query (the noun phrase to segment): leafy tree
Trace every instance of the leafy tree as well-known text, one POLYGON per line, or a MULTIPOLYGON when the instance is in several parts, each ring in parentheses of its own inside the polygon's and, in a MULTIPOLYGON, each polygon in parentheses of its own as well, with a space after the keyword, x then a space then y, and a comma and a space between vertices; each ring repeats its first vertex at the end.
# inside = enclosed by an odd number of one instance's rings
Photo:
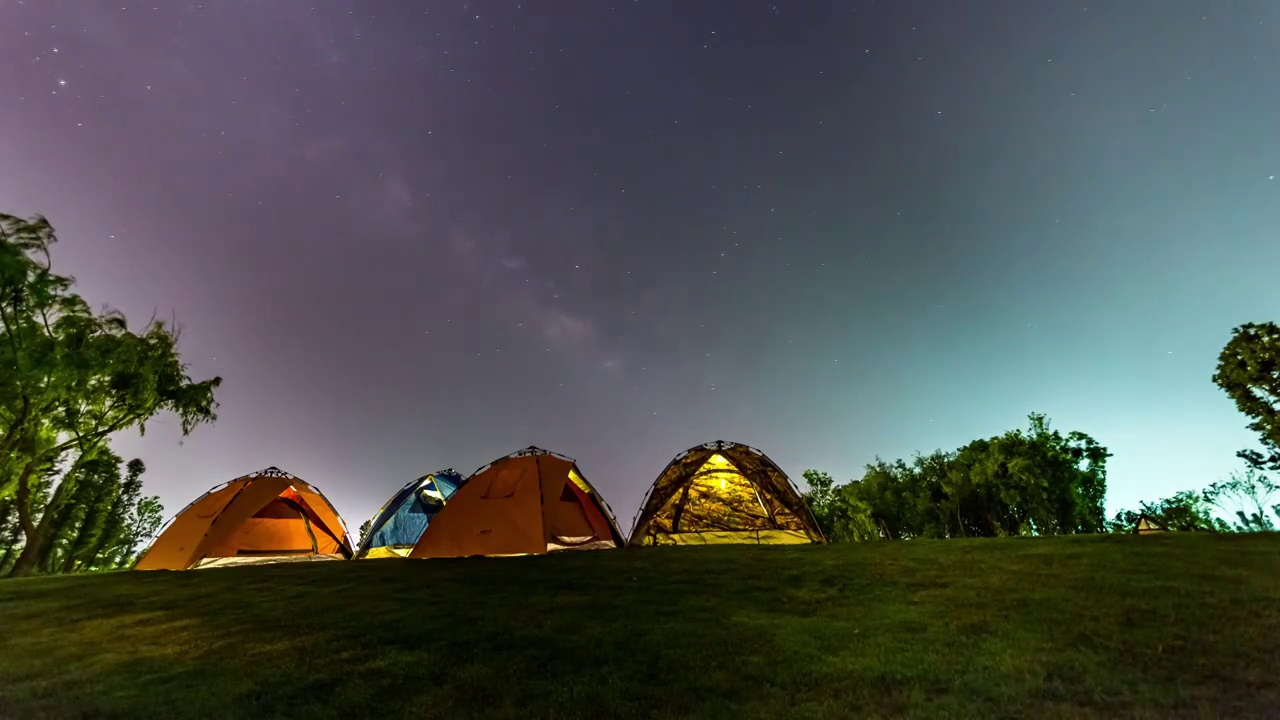
POLYGON ((104 450, 82 465, 70 500, 56 510, 56 516, 50 525, 49 551, 45 556, 42 570, 47 573, 72 572, 83 559, 87 550, 98 543, 103 535, 112 509, 120 495, 119 457, 109 451, 104 450))
POLYGON ((1046 416, 1032 413, 1027 431, 1015 430, 993 438, 977 440, 953 452, 937 451, 928 455, 917 455, 910 463, 900 460, 891 463, 878 459, 867 467, 863 478, 841 488, 839 495, 868 509, 872 527, 892 538, 992 537, 1022 535, 1047 535, 1102 532, 1105 528, 1106 460, 1111 454, 1091 437, 1078 431, 1064 434, 1050 428, 1046 416))
POLYGON ((1280 499, 1275 496, 1280 487, 1263 473, 1251 466, 1242 473, 1235 473, 1228 480, 1212 484, 1203 493, 1204 500, 1235 518, 1234 529, 1243 532, 1276 530, 1276 525, 1271 516, 1280 517, 1280 499))
POLYGON ((1227 531, 1231 528, 1222 520, 1213 516, 1213 507, 1201 493, 1193 491, 1181 491, 1169 498, 1161 499, 1151 503, 1141 502, 1138 510, 1121 510, 1108 525, 1112 532, 1131 532, 1135 529, 1140 518, 1144 515, 1169 531, 1227 531))
MULTIPOLYGON (((139 498, 145 465, 137 459, 128 462, 123 480, 120 471, 121 459, 109 451, 103 451, 90 460, 80 465, 74 491, 69 501, 56 510, 56 517, 52 520, 42 517, 41 522, 51 528, 49 552, 44 556, 40 570, 46 573, 88 572, 115 569, 130 564, 140 542, 154 535, 162 522, 163 509, 156 497, 139 498)), ((15 549, 20 551, 18 527, 15 521, 8 536, 0 529, 0 546, 13 562, 15 549)), ((65 475, 57 482, 69 482, 65 475)), ((0 572, 7 564, 0 561, 0 572)))
POLYGON ((824 535, 829 537, 831 533, 831 521, 832 505, 836 494, 834 489, 835 485, 834 481, 828 473, 812 469, 806 469, 802 475, 807 484, 808 489, 802 496, 818 524, 824 535))
POLYGON ((160 518, 152 522, 151 514, 161 515, 164 510, 156 497, 140 498, 142 483, 141 477, 146 468, 141 460, 133 459, 127 464, 124 480, 119 479, 119 459, 116 457, 114 476, 118 490, 110 495, 111 501, 104 515, 100 531, 90 536, 91 541, 84 544, 74 557, 74 566, 65 567, 65 572, 113 569, 127 566, 130 562, 138 544, 156 530, 164 519, 160 518), (146 526, 139 529, 137 515, 144 506, 148 507, 146 526))
POLYGON ((16 560, 17 554, 21 549, 20 541, 21 533, 17 520, 16 503, 12 498, 8 500, 0 500, 0 577, 5 576, 16 560))
POLYGON ((843 492, 837 492, 833 505, 831 516, 831 530, 827 537, 830 542, 870 541, 888 537, 874 517, 870 506, 860 499, 843 492))
POLYGON ((114 546, 115 567, 130 567, 137 562, 139 553, 147 542, 156 537, 164 522, 164 508, 158 496, 148 496, 139 500, 129 515, 127 530, 121 541, 114 546))
POLYGON ((808 469, 802 474, 810 489, 803 495, 824 535, 829 542, 861 541, 879 539, 879 531, 871 515, 871 508, 864 502, 843 492, 843 488, 837 487, 829 474, 818 470, 808 469))
POLYGON ((57 535, 55 526, 76 491, 83 466, 104 450, 110 434, 135 427, 144 432, 146 421, 165 410, 177 414, 183 434, 216 418, 214 394, 221 378, 194 382, 177 353, 177 333, 164 323, 153 320, 140 332, 130 331, 122 314, 108 310, 96 314, 72 289, 73 279, 53 273, 49 249, 57 239, 52 227, 43 217, 27 220, 0 213, 0 499, 14 498, 24 545, 9 574, 22 576, 45 566, 57 535), (36 496, 42 482, 61 471, 60 481, 53 483, 46 503, 36 496))
POLYGON ((1247 427, 1259 434, 1263 451, 1241 450, 1238 454, 1252 470, 1280 472, 1280 327, 1273 323, 1246 323, 1234 329, 1232 337, 1220 354, 1214 382, 1231 397, 1240 411, 1252 420, 1247 427))
POLYGON ((364 540, 367 536, 371 529, 372 519, 366 519, 360 526, 358 531, 359 533, 359 544, 362 544, 364 540))

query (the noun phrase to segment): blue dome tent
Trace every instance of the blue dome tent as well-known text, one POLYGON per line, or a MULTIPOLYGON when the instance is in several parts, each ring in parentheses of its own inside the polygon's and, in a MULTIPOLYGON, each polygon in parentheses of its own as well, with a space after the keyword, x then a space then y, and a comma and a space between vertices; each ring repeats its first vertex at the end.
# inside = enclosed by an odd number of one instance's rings
POLYGON ((451 469, 433 473, 414 480, 404 486, 384 505, 371 522, 369 530, 361 540, 356 559, 404 557, 411 551, 435 515, 443 509, 447 501, 467 480, 451 469))

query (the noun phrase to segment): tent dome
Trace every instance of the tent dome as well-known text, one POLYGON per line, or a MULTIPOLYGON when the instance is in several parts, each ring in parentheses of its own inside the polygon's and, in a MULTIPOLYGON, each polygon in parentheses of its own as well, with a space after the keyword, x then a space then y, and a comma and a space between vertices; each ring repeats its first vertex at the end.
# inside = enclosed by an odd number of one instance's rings
POLYGON ((687 544, 727 544, 731 543, 776 544, 819 543, 826 542, 811 512, 795 486, 783 471, 759 449, 733 442, 713 441, 682 452, 667 465, 648 492, 635 519, 629 541, 630 545, 687 544))
POLYGON ((409 556, 413 558, 540 554, 558 550, 616 548, 624 543, 608 505, 582 475, 573 459, 531 446, 477 469, 427 527, 409 556))
POLYGON ((218 566, 311 560, 350 559, 352 551, 345 525, 338 513, 319 490, 302 480, 274 466, 217 486, 198 498, 173 517, 134 567, 139 570, 168 569, 178 570, 218 566))
POLYGON ((380 509, 371 522, 369 530, 362 540, 356 558, 405 557, 420 538, 434 517, 444 508, 447 501, 467 481, 458 473, 450 468, 415 479, 404 486, 380 509))

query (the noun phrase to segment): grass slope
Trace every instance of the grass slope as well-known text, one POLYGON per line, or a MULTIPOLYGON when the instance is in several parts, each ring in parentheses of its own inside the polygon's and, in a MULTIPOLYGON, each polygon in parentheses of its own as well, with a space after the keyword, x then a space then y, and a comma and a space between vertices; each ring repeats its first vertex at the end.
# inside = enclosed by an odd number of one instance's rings
POLYGON ((566 553, 543 557, 414 561, 389 560, 0 581, 0 717, 338 717, 547 718, 1064 717, 1262 717, 1280 706, 1280 535, 1172 535, 875 543, 827 547, 726 547, 566 553))

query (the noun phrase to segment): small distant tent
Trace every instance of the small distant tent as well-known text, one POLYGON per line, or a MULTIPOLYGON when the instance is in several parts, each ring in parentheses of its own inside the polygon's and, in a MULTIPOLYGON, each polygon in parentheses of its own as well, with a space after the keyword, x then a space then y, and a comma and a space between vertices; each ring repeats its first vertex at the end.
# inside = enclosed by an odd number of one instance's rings
POLYGON ((344 523, 337 512, 320 491, 304 481, 275 467, 270 467, 213 488, 176 514, 135 566, 139 570, 177 570, 236 565, 351 558, 352 550, 344 523))
POLYGON ((716 441, 685 450, 670 462, 651 487, 636 516, 629 541, 633 545, 696 544, 797 544, 826 542, 802 495, 783 471, 761 451, 739 443, 716 441))
POLYGON ((1168 532, 1167 528, 1162 524, 1146 515, 1142 514, 1138 519, 1134 531, 1135 534, 1147 534, 1168 532))
POLYGON ((413 558, 422 558, 540 554, 559 550, 617 548, 625 543, 606 502, 583 476, 573 459, 533 446, 495 461, 477 470, 449 500, 444 510, 434 517, 409 555, 413 558))
POLYGON ((450 469, 436 472, 414 480, 402 487, 380 510, 371 523, 369 531, 361 541, 356 558, 406 557, 432 520, 444 507, 448 499, 466 482, 459 473, 450 469))

